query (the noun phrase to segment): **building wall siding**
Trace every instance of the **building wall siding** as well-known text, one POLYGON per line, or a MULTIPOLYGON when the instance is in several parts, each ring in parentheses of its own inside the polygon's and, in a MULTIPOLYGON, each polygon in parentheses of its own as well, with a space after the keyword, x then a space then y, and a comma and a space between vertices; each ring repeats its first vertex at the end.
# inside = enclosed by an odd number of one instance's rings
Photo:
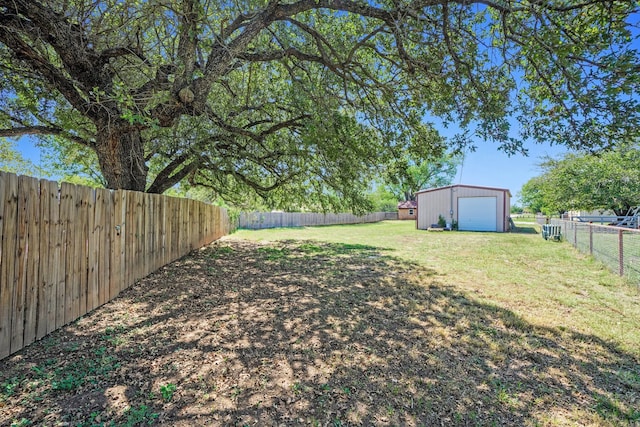
POLYGON ((398 209, 398 219, 401 220, 415 220, 417 216, 416 214, 417 210, 417 209, 413 208, 415 209, 398 209), (414 212, 412 213, 414 214, 410 214, 410 211, 414 212))
POLYGON ((423 193, 417 194, 418 208, 418 223, 417 225, 419 229, 427 229, 433 224, 437 224, 440 214, 447 222, 451 222, 450 210, 453 209, 453 218, 457 218, 457 204, 455 199, 451 204, 451 192, 449 188, 445 188, 423 193))
POLYGON ((437 189, 424 191, 417 194, 418 210, 417 228, 422 229, 427 229, 433 224, 437 224, 440 214, 444 217, 447 223, 452 223, 452 221, 458 221, 458 199, 462 197, 496 197, 497 204, 496 211, 497 231, 502 232, 508 230, 508 221, 510 205, 510 198, 508 190, 457 185, 437 189))

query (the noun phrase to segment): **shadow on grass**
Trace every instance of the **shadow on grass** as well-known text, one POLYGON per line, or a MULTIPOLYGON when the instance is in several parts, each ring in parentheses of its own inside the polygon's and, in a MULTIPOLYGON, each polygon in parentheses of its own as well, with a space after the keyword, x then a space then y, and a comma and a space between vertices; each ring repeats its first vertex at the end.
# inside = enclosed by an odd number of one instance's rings
POLYGON ((73 425, 333 425, 465 425, 590 424, 625 423, 640 419, 637 404, 640 376, 637 360, 596 337, 534 327, 510 311, 478 302, 446 285, 435 271, 389 256, 385 250, 369 246, 289 241, 269 245, 228 241, 197 251, 145 278, 115 300, 77 322, 0 363, 0 425, 23 419, 34 424, 69 423, 73 425))
POLYGON ((526 234, 540 234, 535 225, 531 224, 532 225, 527 225, 519 224, 521 225, 517 225, 513 228, 511 232, 513 233, 526 234))

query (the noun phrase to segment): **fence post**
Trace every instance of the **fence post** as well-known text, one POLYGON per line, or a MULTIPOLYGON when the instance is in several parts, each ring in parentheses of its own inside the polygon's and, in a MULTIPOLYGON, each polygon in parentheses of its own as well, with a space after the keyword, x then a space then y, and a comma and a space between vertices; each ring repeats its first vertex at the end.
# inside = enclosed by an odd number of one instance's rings
POLYGON ((619 242, 618 248, 619 252, 619 275, 622 276, 624 275, 624 259, 623 254, 624 250, 623 239, 623 230, 619 228, 618 232, 619 242))
POLYGON ((591 223, 589 225, 589 250, 590 255, 593 255, 593 227, 591 223))
POLYGON ((573 223, 574 235, 574 247, 578 248, 577 247, 577 233, 578 227, 574 224, 573 223))

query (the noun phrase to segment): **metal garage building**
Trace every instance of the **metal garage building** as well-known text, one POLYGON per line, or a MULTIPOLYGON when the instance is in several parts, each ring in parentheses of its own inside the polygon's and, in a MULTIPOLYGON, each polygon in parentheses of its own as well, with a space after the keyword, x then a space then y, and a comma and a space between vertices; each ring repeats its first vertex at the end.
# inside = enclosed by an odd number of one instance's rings
POLYGON ((418 210, 417 229, 426 229, 438 223, 439 215, 443 217, 447 224, 458 224, 458 230, 475 231, 486 231, 503 232, 509 230, 510 203, 511 192, 507 189, 465 185, 454 185, 444 187, 419 191, 417 195, 418 210))

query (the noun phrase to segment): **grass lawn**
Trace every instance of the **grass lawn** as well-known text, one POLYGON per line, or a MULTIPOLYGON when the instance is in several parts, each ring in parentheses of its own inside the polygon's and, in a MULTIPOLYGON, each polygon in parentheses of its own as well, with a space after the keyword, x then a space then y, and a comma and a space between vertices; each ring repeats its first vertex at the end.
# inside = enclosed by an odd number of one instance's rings
POLYGON ((530 224, 521 224, 518 234, 417 231, 413 222, 390 221, 376 224, 251 231, 240 231, 167 266, 136 284, 115 300, 0 363, 0 425, 155 425, 415 426, 448 425, 611 426, 640 424, 640 294, 638 286, 624 281, 567 244, 544 241, 530 224))
POLYGON ((520 216, 516 215, 512 215, 512 220, 513 218, 514 222, 519 222, 524 223, 533 224, 537 223, 537 219, 536 216, 530 215, 520 216))

